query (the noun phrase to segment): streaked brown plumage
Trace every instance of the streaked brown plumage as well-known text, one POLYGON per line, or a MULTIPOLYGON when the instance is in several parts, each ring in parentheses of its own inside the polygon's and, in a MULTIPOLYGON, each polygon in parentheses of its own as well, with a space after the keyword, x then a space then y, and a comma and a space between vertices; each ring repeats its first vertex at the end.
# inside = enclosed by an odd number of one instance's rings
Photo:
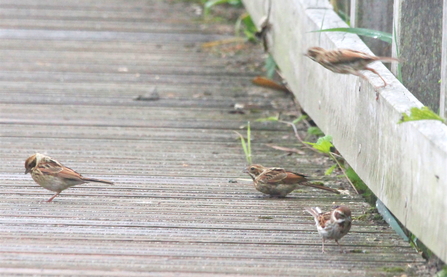
POLYGON ((336 206, 332 211, 328 212, 323 212, 317 207, 306 207, 305 210, 313 216, 319 233, 322 238, 322 252, 325 252, 324 248, 324 244, 326 239, 334 239, 338 246, 341 248, 341 246, 338 241, 340 239, 348 233, 351 227, 352 218, 351 217, 351 210, 346 206, 336 206))
POLYGON ((340 49, 328 50, 318 47, 312 47, 308 49, 306 56, 317 62, 326 68, 336 73, 347 74, 352 74, 363 78, 368 81, 370 80, 366 76, 359 72, 361 70, 367 70, 372 72, 379 76, 384 83, 383 88, 388 84, 377 71, 366 66, 369 64, 376 61, 388 62, 397 61, 399 60, 391 57, 381 57, 373 56, 363 52, 349 49, 340 49))
POLYGON ((310 178, 302 174, 288 171, 282 168, 267 168, 261 165, 257 164, 253 164, 246 168, 246 172, 252 177, 255 188, 262 193, 267 194, 273 197, 284 197, 290 193, 294 190, 300 185, 312 187, 328 191, 339 194, 340 193, 338 190, 327 187, 321 185, 309 183, 310 178))
POLYGON ((64 190, 72 186, 90 182, 95 182, 113 185, 113 182, 85 177, 55 160, 43 154, 36 153, 28 158, 25 162, 25 174, 30 173, 34 181, 41 186, 51 191, 57 192, 57 193, 46 202, 50 202, 64 190))

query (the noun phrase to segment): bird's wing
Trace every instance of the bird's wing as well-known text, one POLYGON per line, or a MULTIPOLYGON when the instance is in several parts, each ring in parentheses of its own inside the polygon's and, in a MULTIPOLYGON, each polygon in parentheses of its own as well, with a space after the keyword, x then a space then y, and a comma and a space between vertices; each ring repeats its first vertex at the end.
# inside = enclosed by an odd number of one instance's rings
POLYGON ((347 63, 354 62, 358 60, 374 60, 377 58, 375 57, 370 55, 359 51, 348 49, 337 49, 325 54, 324 61, 332 64, 347 63))
POLYGON ((287 182, 285 183, 299 183, 309 181, 306 178, 307 176, 303 174, 294 172, 286 172, 287 176, 287 182))
POLYGON ((73 170, 69 168, 64 166, 58 162, 54 160, 50 160, 41 163, 38 165, 38 169, 44 174, 49 175, 66 179, 70 179, 82 181, 82 175, 73 170))
POLYGON ((287 177, 287 172, 283 169, 277 168, 273 168, 263 172, 263 173, 259 175, 257 179, 262 182, 272 184, 278 183, 280 182, 287 177))
POLYGON ((328 222, 331 218, 331 212, 325 212, 327 213, 323 213, 319 215, 318 219, 319 225, 323 228, 327 227, 326 226, 326 222, 328 222))
POLYGON ((40 162, 37 166, 39 170, 43 172, 44 173, 50 174, 54 174, 58 173, 62 171, 64 167, 58 162, 54 160, 50 159, 48 159, 48 160, 40 162))

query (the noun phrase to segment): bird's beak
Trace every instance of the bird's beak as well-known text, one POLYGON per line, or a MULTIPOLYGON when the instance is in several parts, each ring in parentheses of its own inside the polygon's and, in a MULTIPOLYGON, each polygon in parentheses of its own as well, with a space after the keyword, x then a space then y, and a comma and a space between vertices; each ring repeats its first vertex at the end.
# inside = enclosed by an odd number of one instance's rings
POLYGON ((26 169, 24 174, 26 174, 30 172, 30 170, 28 169, 26 169))

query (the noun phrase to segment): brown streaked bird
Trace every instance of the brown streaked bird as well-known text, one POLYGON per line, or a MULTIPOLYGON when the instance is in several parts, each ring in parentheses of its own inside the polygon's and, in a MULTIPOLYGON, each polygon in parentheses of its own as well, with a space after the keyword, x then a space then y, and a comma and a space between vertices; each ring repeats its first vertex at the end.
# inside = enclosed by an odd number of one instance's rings
POLYGON ((51 191, 55 192, 57 193, 45 202, 50 202, 64 190, 70 187, 81 184, 92 182, 103 183, 112 185, 115 183, 108 181, 83 177, 82 175, 67 167, 55 160, 43 154, 36 153, 28 158, 25 162, 25 174, 30 173, 34 181, 41 186, 51 191))
POLYGON ((349 49, 340 49, 328 50, 318 47, 312 47, 308 49, 306 56, 330 70, 336 73, 347 74, 352 74, 360 77, 368 81, 370 80, 366 76, 359 72, 361 70, 367 70, 372 72, 379 76, 385 84, 381 87, 385 87, 387 83, 377 71, 367 66, 369 64, 376 61, 388 62, 399 61, 398 59, 390 57, 383 57, 373 56, 363 52, 349 49))
POLYGON ((282 168, 267 168, 258 164, 253 164, 246 168, 245 172, 249 174, 253 180, 256 191, 257 190, 272 197, 278 197, 282 198, 293 191, 300 185, 307 186, 328 191, 339 194, 341 193, 337 190, 321 185, 309 183, 310 178, 303 174, 287 171, 282 168))
POLYGON ((306 207, 305 210, 313 216, 315 221, 318 232, 322 238, 322 252, 325 253, 324 244, 326 239, 334 239, 338 246, 342 249, 338 241, 339 240, 348 233, 351 227, 352 218, 351 217, 351 210, 346 206, 336 206, 332 211, 328 212, 323 212, 317 207, 306 207))

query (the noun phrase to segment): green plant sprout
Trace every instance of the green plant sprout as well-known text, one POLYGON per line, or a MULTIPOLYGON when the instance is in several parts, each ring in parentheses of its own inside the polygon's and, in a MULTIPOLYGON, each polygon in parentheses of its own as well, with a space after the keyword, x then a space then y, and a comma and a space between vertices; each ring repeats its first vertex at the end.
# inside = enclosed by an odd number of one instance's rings
POLYGON ((336 164, 333 165, 325 171, 325 175, 329 175, 332 174, 332 173, 338 165, 336 164))
POLYGON ((240 30, 243 30, 245 36, 248 41, 255 42, 259 40, 256 37, 257 29, 250 15, 246 12, 241 15, 238 18, 235 24, 235 32, 236 36, 240 36, 240 30))
POLYGON ((258 122, 262 122, 273 121, 278 121, 279 119, 279 115, 275 116, 271 116, 263 118, 259 118, 254 121, 258 122))
POLYGON ((404 122, 422 120, 438 120, 444 123, 445 121, 444 119, 435 113, 429 108, 425 106, 424 106, 420 108, 415 107, 411 108, 409 114, 404 113, 403 112, 401 120, 397 123, 399 124, 404 122))
POLYGON ((314 135, 318 137, 323 136, 324 136, 324 134, 321 130, 320 128, 313 126, 308 128, 307 133, 310 135, 314 135))
POLYGON ((303 142, 305 143, 312 146, 314 148, 319 152, 327 155, 334 161, 335 161, 338 166, 356 193, 359 194, 358 190, 355 186, 351 181, 346 173, 344 167, 338 160, 331 151, 331 148, 334 147, 332 143, 332 136, 328 135, 319 138, 316 143, 307 142, 303 142))
POLYGON ((235 131, 236 135, 237 133, 241 141, 241 145, 243 149, 247 163, 250 164, 252 164, 252 160, 251 143, 251 133, 250 122, 248 122, 247 125, 247 138, 245 139, 239 132, 235 131))
POLYGON ((292 124, 294 124, 294 125, 298 123, 303 120, 307 119, 309 117, 306 115, 302 115, 300 116, 294 120, 293 119, 292 124))
POLYGON ((209 0, 204 3, 204 13, 203 11, 204 17, 205 17, 209 15, 210 11, 213 6, 223 4, 227 4, 235 6, 242 6, 242 0, 209 0))
POLYGON ((307 142, 303 142, 310 145, 317 150, 322 153, 327 154, 331 153, 330 151, 333 146, 332 141, 332 136, 328 135, 325 136, 320 138, 319 138, 316 143, 307 142))
POLYGON ((277 65, 272 55, 270 54, 266 57, 265 62, 264 68, 266 71, 266 77, 269 77, 267 78, 272 79, 274 74, 275 74, 276 68, 277 70, 277 65))

